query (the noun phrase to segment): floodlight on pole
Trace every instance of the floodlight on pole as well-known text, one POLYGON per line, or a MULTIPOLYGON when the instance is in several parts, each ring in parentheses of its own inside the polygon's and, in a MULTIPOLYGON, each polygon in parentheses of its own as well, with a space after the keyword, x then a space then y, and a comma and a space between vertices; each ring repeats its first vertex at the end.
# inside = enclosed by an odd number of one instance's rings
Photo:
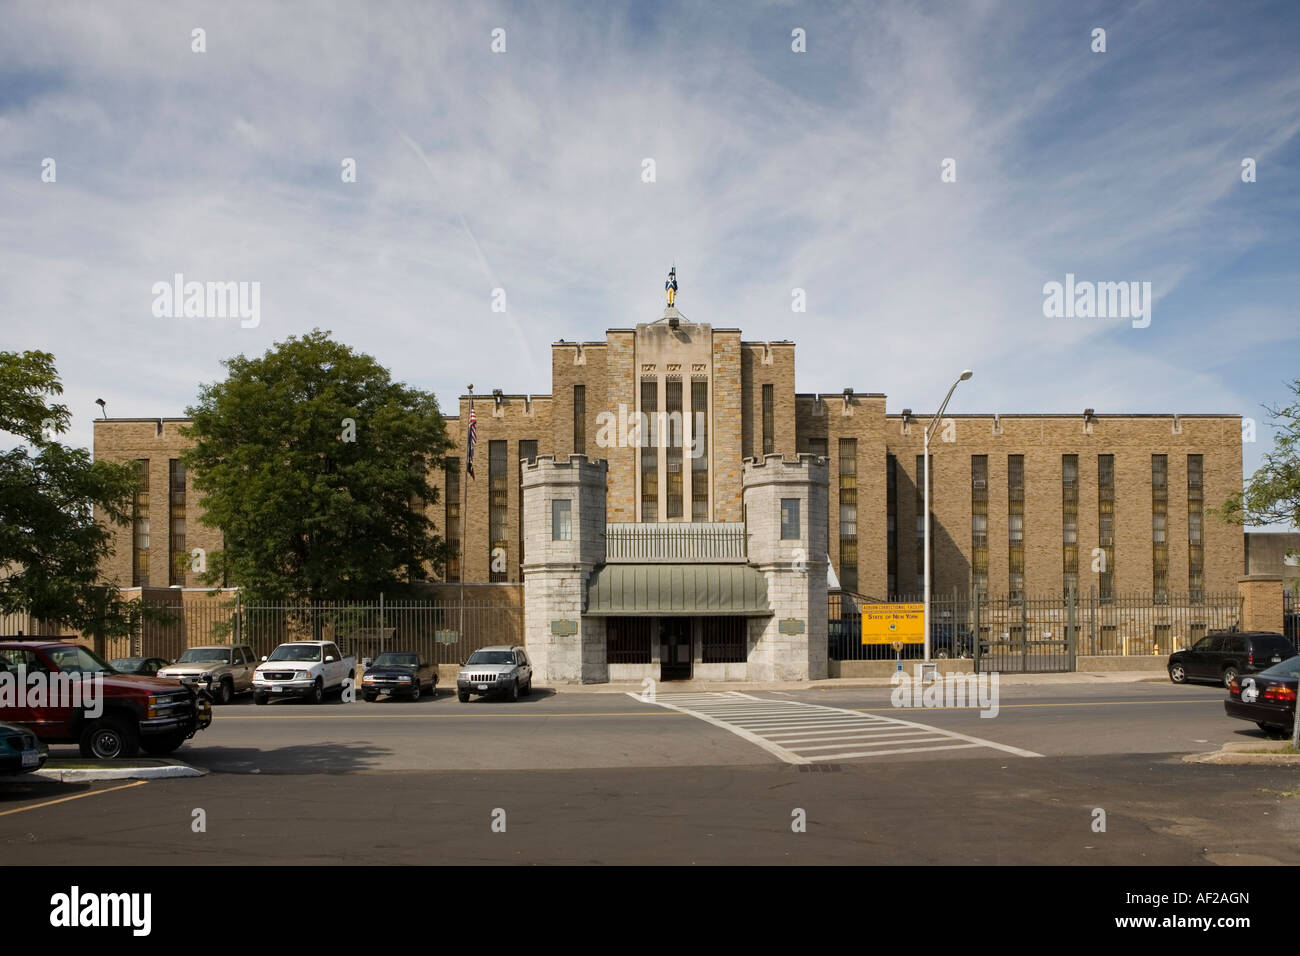
POLYGON ((930 458, 929 448, 931 439, 957 386, 963 381, 969 380, 974 374, 971 370, 965 369, 948 391, 936 414, 926 426, 923 445, 924 523, 923 547, 924 551, 923 617, 924 656, 923 671, 929 671, 931 666, 931 551, 930 458))

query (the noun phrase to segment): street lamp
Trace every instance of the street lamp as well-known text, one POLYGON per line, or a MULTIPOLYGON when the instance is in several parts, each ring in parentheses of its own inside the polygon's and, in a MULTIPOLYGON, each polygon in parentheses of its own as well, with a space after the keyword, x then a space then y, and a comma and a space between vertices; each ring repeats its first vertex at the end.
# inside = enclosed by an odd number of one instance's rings
POLYGON ((924 645, 923 678, 931 668, 931 634, 930 630, 931 584, 931 559, 930 530, 931 517, 929 472, 930 468, 930 458, 929 447, 931 438, 957 386, 963 381, 969 380, 974 373, 968 369, 962 372, 958 380, 952 385, 933 419, 927 424, 924 434, 923 454, 924 462, 923 474, 924 490, 924 578, 923 613, 924 645))

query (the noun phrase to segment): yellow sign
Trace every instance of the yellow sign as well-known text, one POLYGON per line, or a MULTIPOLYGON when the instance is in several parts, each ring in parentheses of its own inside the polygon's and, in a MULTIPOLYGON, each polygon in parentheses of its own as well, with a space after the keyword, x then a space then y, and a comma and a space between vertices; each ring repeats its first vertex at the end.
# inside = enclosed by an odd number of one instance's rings
POLYGON ((882 604, 862 604, 861 610, 862 644, 920 643, 924 641, 924 604, 886 603, 882 604))

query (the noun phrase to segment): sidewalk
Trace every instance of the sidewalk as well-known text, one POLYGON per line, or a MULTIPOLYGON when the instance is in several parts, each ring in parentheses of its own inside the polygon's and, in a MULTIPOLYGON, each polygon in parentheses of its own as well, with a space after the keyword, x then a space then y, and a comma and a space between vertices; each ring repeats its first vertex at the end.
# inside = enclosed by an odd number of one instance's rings
MULTIPOLYGON (((678 693, 834 690, 862 688, 890 688, 890 678, 833 678, 815 681, 769 681, 751 682, 729 681, 657 681, 656 691, 662 693, 678 693)), ((1169 683, 1169 677, 1160 671, 1137 671, 1078 672, 1031 674, 1000 673, 1000 686, 1072 685, 1083 684, 1113 684, 1146 682, 1169 683)), ((565 693, 632 693, 639 696, 645 689, 638 682, 614 682, 605 684, 561 685, 555 689, 565 693)), ((910 669, 906 672, 911 678, 914 672, 910 669)))

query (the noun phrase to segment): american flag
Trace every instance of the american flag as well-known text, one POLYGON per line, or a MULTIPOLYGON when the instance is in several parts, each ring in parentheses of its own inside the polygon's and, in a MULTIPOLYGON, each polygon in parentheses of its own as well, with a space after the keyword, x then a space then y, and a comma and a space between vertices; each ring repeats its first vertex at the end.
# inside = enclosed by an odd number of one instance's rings
POLYGON ((477 441, 477 419, 473 403, 473 399, 471 397, 471 404, 467 437, 467 462, 466 469, 468 474, 472 479, 474 476, 474 454, 477 441))

